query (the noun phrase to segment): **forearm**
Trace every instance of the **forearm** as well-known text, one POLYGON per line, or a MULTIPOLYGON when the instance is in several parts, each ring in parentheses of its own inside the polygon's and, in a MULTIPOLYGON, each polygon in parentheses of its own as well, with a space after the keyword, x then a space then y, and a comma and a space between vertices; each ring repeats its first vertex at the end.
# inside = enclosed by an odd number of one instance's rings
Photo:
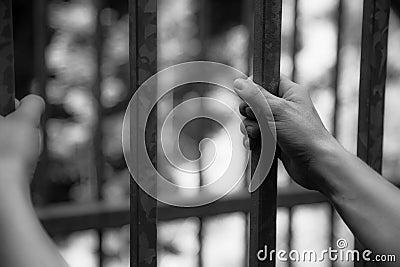
POLYGON ((349 153, 340 147, 338 147, 328 152, 322 157, 318 171, 326 184, 323 191, 333 203, 344 220, 355 235, 363 244, 375 253, 392 254, 397 254, 397 259, 400 259, 400 190, 390 183, 355 156, 349 153))
POLYGON ((1 266, 30 267, 66 267, 67 265, 41 226, 37 218, 30 200, 28 185, 22 181, 26 178, 19 168, 14 168, 14 166, 7 165, 0 163, 1 167, 0 179, 2 183, 0 187, 0 243, 1 241, 0 252, 1 266))

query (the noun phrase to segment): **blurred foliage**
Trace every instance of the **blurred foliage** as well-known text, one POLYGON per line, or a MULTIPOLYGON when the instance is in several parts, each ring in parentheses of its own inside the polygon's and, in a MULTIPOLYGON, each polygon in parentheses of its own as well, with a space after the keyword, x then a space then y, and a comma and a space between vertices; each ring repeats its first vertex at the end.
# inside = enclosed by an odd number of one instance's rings
MULTIPOLYGON (((123 113, 132 93, 129 88, 127 1, 104 1, 105 8, 101 11, 100 18, 103 35, 101 98, 104 117, 102 121, 104 144, 93 144, 94 127, 98 120, 96 110, 98 104, 92 93, 96 77, 97 62, 95 37, 97 13, 92 0, 51 0, 48 6, 48 28, 44 29, 48 37, 48 46, 46 50, 46 63, 48 70, 48 82, 46 90, 49 119, 46 129, 48 134, 48 164, 44 175, 47 185, 41 193, 45 203, 72 201, 79 202, 96 200, 96 175, 94 163, 94 145, 102 145, 105 157, 105 181, 103 194, 106 201, 128 201, 129 194, 128 177, 121 146, 121 132, 123 113)), ((247 1, 217 0, 206 1, 188 0, 159 0, 159 69, 186 61, 204 59, 226 63, 246 73, 251 73, 251 48, 251 18, 247 1)), ((318 111, 328 128, 332 130, 333 104, 333 77, 336 60, 336 43, 337 33, 336 16, 337 0, 322 1, 318 0, 301 1, 299 7, 300 15, 296 23, 299 28, 299 38, 296 43, 297 54, 293 61, 292 54, 294 46, 293 33, 294 0, 284 0, 282 35, 282 72, 290 76, 296 62, 297 81, 310 89, 318 111)), ((345 6, 343 38, 343 46, 340 52, 342 62, 339 85, 340 100, 338 137, 345 147, 355 153, 356 142, 362 5, 362 0, 343 1, 345 6)), ((384 175, 399 183, 400 145, 398 138, 400 123, 397 118, 400 81, 399 46, 400 40, 399 1, 391 1, 394 9, 391 19, 390 31, 384 154, 384 175)), ((22 98, 34 85, 34 19, 32 13, 34 1, 13 0, 14 8, 14 23, 17 96, 22 98)), ((198 222, 192 218, 178 224, 174 223, 160 228, 162 262, 175 266, 182 262, 188 267, 196 264, 198 222)), ((106 236, 106 253, 122 262, 128 257, 127 227, 120 230, 112 230, 106 236)), ((212 95, 235 104, 232 98, 214 89, 202 90, 194 88, 189 92, 182 90, 177 92, 170 108, 179 101, 200 95, 212 95)), ((64 244, 65 253, 78 259, 74 266, 92 266, 94 262, 82 260, 84 256, 71 251, 68 239, 64 244)), ((82 247, 93 247, 94 234, 90 233, 91 239, 84 241, 72 236, 74 242, 82 242, 82 247)), ((215 227, 209 226, 208 236, 216 236, 225 226, 215 227)), ((216 243, 206 243, 203 253, 211 255, 216 243)), ((230 221, 240 225, 245 218, 235 217, 230 221)), ((285 244, 286 233, 277 235, 282 239, 277 244, 285 244)), ((280 184, 286 184, 287 179, 282 170, 280 184)), ((220 266, 220 262, 211 260, 207 266, 220 266)), ((195 128, 187 136, 199 134, 195 128)), ((322 220, 314 220, 315 224, 327 224, 322 220)), ((229 258, 229 250, 225 256, 222 250, 220 257, 229 258)), ((304 218, 298 222, 298 226, 304 224, 304 218)), ((236 243, 230 242, 233 251, 236 243)), ((307 220, 306 226, 314 225, 307 220)), ((210 225, 219 225, 211 220, 210 225)))

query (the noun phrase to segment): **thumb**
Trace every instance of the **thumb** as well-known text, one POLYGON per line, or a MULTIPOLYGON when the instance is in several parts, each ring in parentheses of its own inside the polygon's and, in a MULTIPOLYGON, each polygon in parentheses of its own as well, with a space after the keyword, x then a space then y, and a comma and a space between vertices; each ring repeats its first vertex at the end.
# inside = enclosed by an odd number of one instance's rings
POLYGON ((269 105, 273 109, 278 103, 280 99, 266 90, 249 79, 245 80, 246 79, 237 79, 234 83, 234 87, 235 91, 241 99, 249 105, 251 109, 255 112, 255 109, 260 109, 261 113, 265 113, 265 109, 269 109, 269 105))
POLYGON ((25 120, 32 123, 35 127, 39 125, 41 116, 45 108, 45 104, 43 99, 39 96, 33 95, 28 95, 20 101, 20 103, 15 112, 11 113, 8 117, 9 118, 25 120))
MULTIPOLYGON (((254 114, 256 118, 261 129, 265 126, 269 128, 272 132, 275 132, 275 126, 273 112, 275 108, 278 104, 279 98, 273 95, 262 88, 249 79, 246 80, 242 79, 237 79, 234 83, 234 87, 235 91, 238 95, 250 108, 254 114)), ((267 129, 265 127, 264 131, 267 129)))

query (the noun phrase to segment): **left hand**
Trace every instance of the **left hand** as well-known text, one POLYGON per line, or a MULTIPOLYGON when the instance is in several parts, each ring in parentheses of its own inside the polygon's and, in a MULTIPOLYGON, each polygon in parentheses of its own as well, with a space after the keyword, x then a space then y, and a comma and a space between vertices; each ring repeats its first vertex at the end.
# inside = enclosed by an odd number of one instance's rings
POLYGON ((40 130, 39 132, 40 119, 45 107, 43 99, 38 96, 30 95, 20 101, 16 101, 16 111, 6 116, 7 117, 0 116, 0 155, 1 177, 2 180, 9 172, 13 172, 15 168, 19 168, 17 171, 22 173, 28 179, 25 179, 28 184, 32 176, 40 153, 40 130))

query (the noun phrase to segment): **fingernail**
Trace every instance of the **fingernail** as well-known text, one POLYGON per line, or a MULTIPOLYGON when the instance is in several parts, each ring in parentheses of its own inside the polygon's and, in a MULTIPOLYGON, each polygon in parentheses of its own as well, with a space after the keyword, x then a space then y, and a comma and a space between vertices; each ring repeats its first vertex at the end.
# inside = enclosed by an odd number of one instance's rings
POLYGON ((249 133, 254 131, 256 129, 252 126, 247 126, 246 129, 247 132, 249 133))
POLYGON ((246 130, 244 125, 242 122, 240 125, 240 131, 242 134, 246 134, 246 130))
POLYGON ((244 80, 242 79, 236 79, 234 82, 234 88, 237 90, 242 90, 244 86, 244 80))
POLYGON ((245 111, 248 116, 252 116, 252 112, 250 107, 246 107, 245 111))
POLYGON ((250 149, 250 145, 249 140, 247 137, 245 140, 244 138, 243 144, 246 149, 250 149))

